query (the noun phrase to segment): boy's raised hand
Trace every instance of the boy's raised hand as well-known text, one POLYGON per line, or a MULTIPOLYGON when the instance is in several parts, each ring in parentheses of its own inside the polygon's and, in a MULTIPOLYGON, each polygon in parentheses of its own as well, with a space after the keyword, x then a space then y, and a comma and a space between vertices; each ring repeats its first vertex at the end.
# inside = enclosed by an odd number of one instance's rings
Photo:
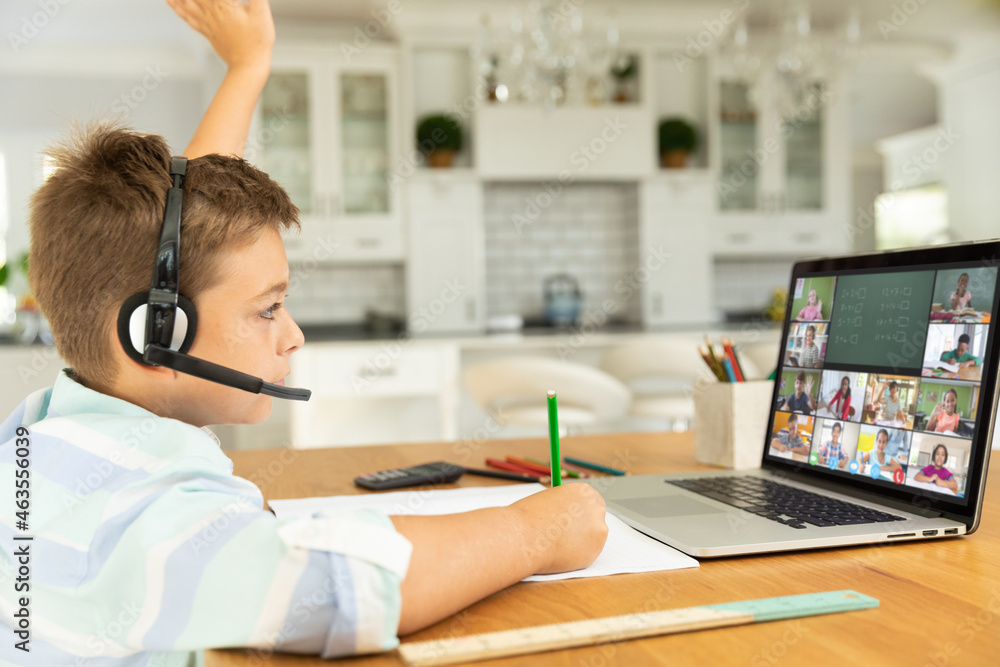
POLYGON ((242 67, 268 67, 275 39, 275 30, 268 0, 251 0, 247 3, 242 0, 166 0, 172 9, 195 30, 207 38, 214 50, 230 69, 242 67))
POLYGON ((207 38, 215 51, 226 64, 227 72, 194 135, 184 152, 190 160, 211 153, 243 157, 254 108, 268 78, 275 37, 275 29, 268 0, 251 0, 247 3, 242 0, 166 0, 176 13, 192 27, 207 38))

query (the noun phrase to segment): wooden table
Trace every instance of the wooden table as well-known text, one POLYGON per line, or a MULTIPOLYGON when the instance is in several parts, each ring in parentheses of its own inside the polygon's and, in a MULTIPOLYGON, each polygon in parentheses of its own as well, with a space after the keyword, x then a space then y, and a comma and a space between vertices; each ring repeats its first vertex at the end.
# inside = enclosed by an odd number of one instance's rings
MULTIPOLYGON (((403 641, 421 640, 635 612, 849 588, 880 599, 878 609, 645 639, 480 663, 580 667, 612 665, 777 665, 983 665, 1000 663, 1000 470, 994 469, 986 496, 986 509, 981 528, 971 536, 946 540, 707 560, 695 569, 549 582, 519 583, 403 641)), ((351 479, 358 473, 442 459, 479 467, 486 455, 524 454, 545 456, 547 442, 540 439, 308 450, 266 450, 231 453, 236 473, 260 485, 266 499, 357 493, 351 479)), ((694 461, 691 434, 624 434, 566 438, 563 449, 583 458, 629 469, 631 474, 707 469, 694 461)), ((277 655, 266 659, 244 650, 207 651, 205 667, 285 666, 306 667, 332 664, 315 657, 277 655)), ((396 652, 342 661, 336 664, 375 666, 403 664, 396 652)), ((458 486, 487 486, 504 482, 465 475, 458 486)))

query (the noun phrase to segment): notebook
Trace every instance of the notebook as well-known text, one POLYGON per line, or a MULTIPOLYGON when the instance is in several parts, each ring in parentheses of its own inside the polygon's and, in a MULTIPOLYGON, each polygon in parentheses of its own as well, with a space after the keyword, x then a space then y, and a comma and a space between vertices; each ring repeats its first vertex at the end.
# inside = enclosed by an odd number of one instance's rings
POLYGON ((585 481, 599 488, 611 512, 636 529, 697 558, 952 537, 974 532, 979 522, 997 404, 997 338, 991 315, 997 308, 998 253, 1000 240, 881 253, 806 260, 794 264, 760 469, 594 479, 585 481), (824 334, 825 344, 804 354, 801 328, 824 334), (803 358, 812 361, 808 368, 798 365, 803 358), (954 303, 956 318, 946 316, 954 303))

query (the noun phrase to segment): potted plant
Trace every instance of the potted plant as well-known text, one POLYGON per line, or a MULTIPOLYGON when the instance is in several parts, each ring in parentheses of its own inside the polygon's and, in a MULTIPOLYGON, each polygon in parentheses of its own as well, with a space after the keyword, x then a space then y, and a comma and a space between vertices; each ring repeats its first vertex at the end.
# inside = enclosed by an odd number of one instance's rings
POLYGON ((448 115, 438 114, 425 117, 418 125, 416 133, 417 147, 426 157, 428 165, 435 168, 444 168, 451 167, 454 156, 463 146, 463 133, 460 123, 454 118, 448 115))
POLYGON ((615 101, 621 103, 625 103, 633 101, 629 83, 636 78, 638 71, 638 58, 634 55, 622 55, 612 66, 610 72, 616 82, 615 101))
POLYGON ((698 139, 697 132, 691 124, 680 118, 669 118, 660 122, 658 136, 659 150, 662 168, 684 168, 689 155, 696 147, 698 139))

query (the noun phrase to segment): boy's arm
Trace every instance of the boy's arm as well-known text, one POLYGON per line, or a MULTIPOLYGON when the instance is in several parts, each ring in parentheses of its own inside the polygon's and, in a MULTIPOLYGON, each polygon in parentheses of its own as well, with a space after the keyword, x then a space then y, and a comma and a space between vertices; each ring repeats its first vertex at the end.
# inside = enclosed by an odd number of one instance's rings
POLYGON ((184 154, 191 159, 210 153, 243 156, 253 111, 269 75, 272 49, 275 39, 275 31, 268 0, 251 0, 246 4, 240 0, 167 0, 168 4, 193 28, 206 37, 227 68, 226 74, 184 154))
POLYGON ((533 495, 509 506, 443 516, 391 516, 396 529, 413 545, 408 572, 401 586, 402 608, 398 631, 403 635, 422 629, 493 593, 536 573, 569 571, 587 567, 600 553, 606 540, 605 503, 597 490, 585 484, 568 484, 533 495))

